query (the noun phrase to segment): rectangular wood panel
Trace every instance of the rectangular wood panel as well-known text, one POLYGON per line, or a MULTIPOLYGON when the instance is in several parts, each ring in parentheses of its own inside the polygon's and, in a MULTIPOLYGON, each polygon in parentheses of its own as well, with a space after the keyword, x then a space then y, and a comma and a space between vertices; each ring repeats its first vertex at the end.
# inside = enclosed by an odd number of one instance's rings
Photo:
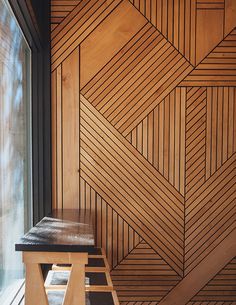
POLYGON ((185 305, 234 305, 236 301, 235 245, 236 215, 236 21, 236 1, 224 0, 83 0, 71 1, 53 0, 51 4, 52 18, 52 69, 53 207, 58 208, 85 208, 93 213, 97 245, 103 248, 107 256, 120 302, 124 305, 185 305))

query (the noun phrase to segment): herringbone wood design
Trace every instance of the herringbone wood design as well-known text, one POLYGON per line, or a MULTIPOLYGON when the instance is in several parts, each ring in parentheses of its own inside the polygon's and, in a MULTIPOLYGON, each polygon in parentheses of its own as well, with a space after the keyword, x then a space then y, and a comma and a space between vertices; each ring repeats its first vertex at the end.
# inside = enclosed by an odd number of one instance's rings
POLYGON ((97 244, 105 249, 111 269, 113 280, 123 305, 174 304, 172 295, 178 294, 178 305, 235 304, 235 264, 236 248, 234 243, 236 222, 236 102, 235 81, 236 2, 231 0, 202 1, 178 0, 104 0, 56 1, 52 0, 52 100, 53 156, 53 196, 54 208, 85 208, 93 210, 97 244), (218 268, 215 260, 212 269, 209 262, 213 259, 218 261, 218 268), (188 291, 181 296, 177 291, 188 291), (199 277, 198 273, 205 272, 204 276, 199 277))

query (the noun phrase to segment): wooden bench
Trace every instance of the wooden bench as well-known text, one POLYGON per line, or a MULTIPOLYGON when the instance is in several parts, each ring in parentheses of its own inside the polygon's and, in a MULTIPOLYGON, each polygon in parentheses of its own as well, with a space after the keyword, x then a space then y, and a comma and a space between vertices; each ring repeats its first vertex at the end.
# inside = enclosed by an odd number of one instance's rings
POLYGON ((20 242, 16 244, 16 251, 23 251, 23 261, 26 267, 26 276, 25 305, 32 305, 37 303, 37 305, 83 305, 88 304, 92 305, 111 304, 118 305, 118 301, 116 293, 113 288, 109 272, 109 267, 104 252, 100 249, 95 247, 94 235, 93 231, 92 220, 89 213, 85 211, 63 210, 65 211, 54 211, 50 217, 45 217, 40 222, 21 238, 20 242), (53 269, 49 271, 45 283, 42 272, 42 264, 51 264, 53 269))

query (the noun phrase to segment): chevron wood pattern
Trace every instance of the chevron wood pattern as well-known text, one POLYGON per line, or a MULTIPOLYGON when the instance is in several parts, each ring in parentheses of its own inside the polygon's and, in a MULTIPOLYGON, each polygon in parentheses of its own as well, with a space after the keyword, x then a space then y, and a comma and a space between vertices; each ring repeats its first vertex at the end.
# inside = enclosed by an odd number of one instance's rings
POLYGON ((92 211, 96 232, 96 243, 106 251, 114 283, 122 305, 236 305, 235 283, 236 247, 236 112, 235 72, 236 1, 231 0, 63 0, 52 0, 51 6, 52 104, 53 207, 58 209, 69 208, 85 208, 92 211))

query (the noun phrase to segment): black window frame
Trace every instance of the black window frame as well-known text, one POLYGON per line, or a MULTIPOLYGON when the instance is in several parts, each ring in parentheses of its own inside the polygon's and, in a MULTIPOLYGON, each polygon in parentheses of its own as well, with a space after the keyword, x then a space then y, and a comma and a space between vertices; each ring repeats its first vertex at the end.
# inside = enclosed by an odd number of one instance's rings
POLYGON ((33 209, 32 213, 33 217, 33 224, 35 224, 45 216, 51 212, 52 208, 52 196, 51 145, 51 77, 50 68, 51 64, 50 59, 50 0, 9 0, 10 5, 31 49, 32 59, 31 65, 32 87, 31 91, 32 101, 32 189, 33 209))

